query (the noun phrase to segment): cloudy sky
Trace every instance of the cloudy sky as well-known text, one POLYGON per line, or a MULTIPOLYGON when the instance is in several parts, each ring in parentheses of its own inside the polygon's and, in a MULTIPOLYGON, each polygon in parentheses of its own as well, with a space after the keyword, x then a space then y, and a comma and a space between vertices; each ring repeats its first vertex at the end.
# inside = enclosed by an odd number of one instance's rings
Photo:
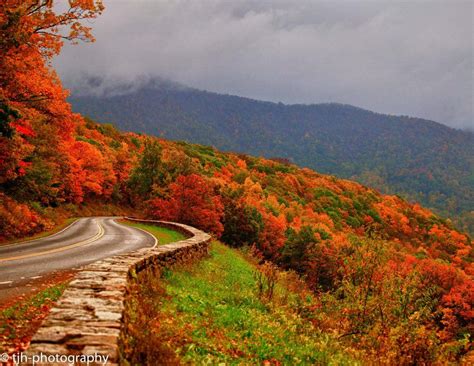
POLYGON ((106 12, 91 24, 97 41, 93 44, 66 47, 54 63, 67 87, 78 86, 85 75, 102 77, 111 85, 157 76, 202 89, 265 100, 298 103, 342 102, 384 113, 409 115, 431 119, 458 128, 474 128, 473 107, 473 1, 370 1, 273 1, 251 0, 246 1, 216 0, 209 1, 105 0, 106 12))

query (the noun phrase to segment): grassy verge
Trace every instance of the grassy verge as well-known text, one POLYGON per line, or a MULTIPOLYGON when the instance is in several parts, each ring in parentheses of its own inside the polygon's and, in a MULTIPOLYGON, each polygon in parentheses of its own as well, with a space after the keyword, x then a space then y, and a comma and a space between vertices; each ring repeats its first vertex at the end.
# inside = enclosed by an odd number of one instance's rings
POLYGON ((177 241, 184 240, 186 237, 182 234, 176 231, 166 228, 160 227, 156 225, 139 223, 125 220, 120 220, 120 223, 147 231, 148 232, 155 236, 158 240, 159 245, 162 245, 177 241))
POLYGON ((177 364, 278 365, 317 364, 352 365, 357 363, 335 338, 318 331, 308 310, 312 305, 312 298, 295 276, 280 276, 271 297, 266 297, 267 291, 259 287, 260 282, 256 267, 238 252, 214 241, 210 257, 189 268, 165 272, 162 278, 150 278, 143 284, 137 287, 128 304, 127 313, 130 337, 125 345, 125 355, 131 364, 147 364, 149 360, 170 365, 177 364))
POLYGON ((23 350, 28 343, 34 333, 40 325, 42 321, 47 315, 54 302, 59 298, 66 287, 67 283, 63 283, 49 287, 44 290, 37 293, 32 297, 26 300, 17 303, 0 311, 0 351, 15 352, 23 350))

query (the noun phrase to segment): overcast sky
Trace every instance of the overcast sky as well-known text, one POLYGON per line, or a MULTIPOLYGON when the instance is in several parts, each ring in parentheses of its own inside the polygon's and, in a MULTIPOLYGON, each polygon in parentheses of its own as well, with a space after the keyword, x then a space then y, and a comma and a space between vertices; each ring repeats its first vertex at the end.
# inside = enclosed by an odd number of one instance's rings
POLYGON ((201 89, 285 103, 307 103, 338 102, 351 104, 379 112, 428 118, 457 128, 473 128, 473 24, 474 1, 429 1, 391 2, 331 1, 210 1, 104 0, 106 8, 104 14, 92 23, 97 43, 66 47, 54 63, 66 86, 73 87, 86 75, 103 77, 110 83, 139 80, 149 76, 162 77, 201 89))

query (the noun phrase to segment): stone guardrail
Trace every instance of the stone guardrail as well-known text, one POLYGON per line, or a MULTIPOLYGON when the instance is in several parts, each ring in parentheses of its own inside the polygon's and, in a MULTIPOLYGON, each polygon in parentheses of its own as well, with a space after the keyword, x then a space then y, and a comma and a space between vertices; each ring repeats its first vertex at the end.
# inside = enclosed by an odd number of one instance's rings
MULTIPOLYGON (((107 365, 118 364, 120 356, 119 351, 123 328, 124 303, 130 282, 138 279, 142 271, 151 270, 156 273, 175 264, 186 263, 204 256, 208 253, 211 236, 193 227, 181 224, 161 221, 128 219, 133 221, 151 223, 178 231, 189 237, 184 240, 151 248, 143 248, 132 253, 119 255, 95 262, 86 266, 75 276, 32 339, 29 347, 25 353, 30 359, 35 355, 95 355, 108 356, 107 365)), ((41 363, 35 365, 51 365, 51 362, 41 363)), ((87 365, 104 364, 103 362, 92 363, 87 365)))

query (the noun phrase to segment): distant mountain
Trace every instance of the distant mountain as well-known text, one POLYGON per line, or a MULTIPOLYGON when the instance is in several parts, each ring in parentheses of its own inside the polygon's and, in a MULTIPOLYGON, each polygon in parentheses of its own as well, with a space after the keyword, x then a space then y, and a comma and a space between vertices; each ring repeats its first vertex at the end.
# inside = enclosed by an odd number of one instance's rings
POLYGON ((187 141, 214 146, 219 149, 286 159, 299 165, 309 167, 321 172, 355 180, 378 189, 385 193, 399 194, 411 200, 416 200, 444 215, 455 218, 459 227, 474 233, 474 133, 453 129, 436 122, 416 118, 380 114, 348 105, 334 104, 292 105, 259 101, 241 97, 214 93, 178 86, 171 83, 155 82, 136 88, 130 86, 121 89, 120 93, 77 95, 70 98, 74 110, 102 122, 110 122, 122 129, 156 135, 170 139, 187 141))

